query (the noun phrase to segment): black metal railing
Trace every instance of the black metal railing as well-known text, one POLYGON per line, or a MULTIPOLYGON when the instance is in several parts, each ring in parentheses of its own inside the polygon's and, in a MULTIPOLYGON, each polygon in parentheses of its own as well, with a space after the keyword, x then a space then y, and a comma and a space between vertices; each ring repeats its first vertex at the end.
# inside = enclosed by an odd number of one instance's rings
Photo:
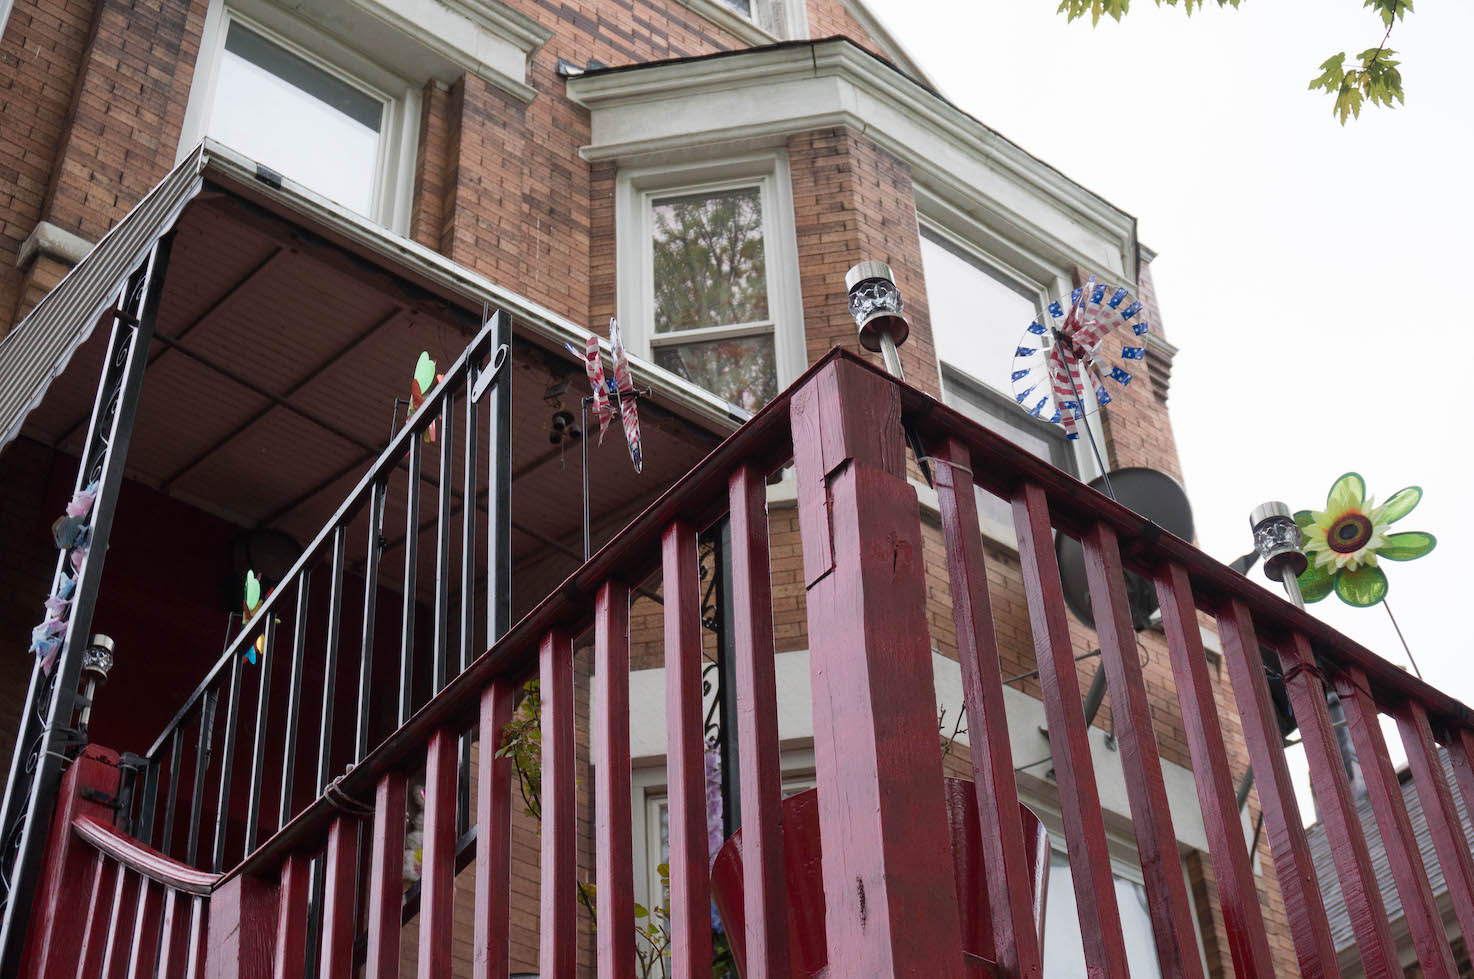
MULTIPOLYGON (((135 837, 187 863, 220 873, 244 858, 331 787, 346 763, 355 764, 510 627, 510 316, 500 311, 484 320, 483 326, 233 638, 148 749, 130 817, 135 837), (380 606, 389 601, 380 566, 389 550, 404 552, 397 670, 380 632, 380 606), (356 713, 351 726, 334 718, 348 698, 340 695, 339 680, 350 664, 343 642, 357 638, 356 713), (420 600, 420 537, 434 531, 434 596, 420 600), (402 505, 404 537, 392 542, 384 534, 387 515, 402 505), (423 482, 434 484, 435 513, 421 522, 423 482), (423 451, 432 428, 438 466, 427 473, 423 451), (302 716, 310 692, 321 693, 315 725, 302 716), (286 696, 272 697, 273 669, 286 671, 286 696), (484 562, 475 514, 486 507, 484 562), (350 541, 361 533, 366 540, 361 559, 350 553, 350 541), (264 784, 268 771, 279 763, 279 785, 264 784), (392 674, 393 696, 374 680, 392 674), (360 589, 362 601, 356 624, 350 606, 360 589), (184 777, 189 778, 189 799, 179 797, 184 777), (304 763, 313 765, 310 787, 301 769, 304 763), (254 666, 245 657, 254 645, 259 652, 254 666), (205 859, 199 853, 208 833, 211 847, 205 859), (244 811, 232 804, 245 791, 244 811), (237 762, 250 765, 248 774, 238 773, 237 762), (290 659, 277 665, 279 650, 290 659)), ((461 764, 469 769, 470 741, 462 739, 461 764)), ((469 797, 461 799, 462 826, 469 822, 469 797)))

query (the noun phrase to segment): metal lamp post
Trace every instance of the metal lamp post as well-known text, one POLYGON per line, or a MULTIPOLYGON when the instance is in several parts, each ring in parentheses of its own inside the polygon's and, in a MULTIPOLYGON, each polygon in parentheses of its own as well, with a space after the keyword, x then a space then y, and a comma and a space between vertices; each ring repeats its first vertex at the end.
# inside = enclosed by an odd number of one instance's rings
POLYGON ((81 668, 81 672, 85 685, 78 726, 82 737, 86 738, 95 694, 105 683, 108 675, 114 664, 115 643, 110 637, 102 634, 95 634, 84 651, 81 668))
POLYGON ((1250 521, 1255 547, 1264 562, 1266 576, 1280 582, 1293 604, 1300 608, 1305 607, 1298 585, 1298 576, 1305 571, 1308 561, 1301 549, 1301 534, 1289 507, 1281 501, 1270 501, 1260 505, 1251 512, 1250 521))
POLYGON ((857 324, 860 343, 867 350, 881 353, 887 370, 898 379, 905 380, 897 348, 909 338, 909 324, 903 314, 904 303, 889 266, 879 261, 864 261, 853 266, 846 275, 849 309, 857 324))

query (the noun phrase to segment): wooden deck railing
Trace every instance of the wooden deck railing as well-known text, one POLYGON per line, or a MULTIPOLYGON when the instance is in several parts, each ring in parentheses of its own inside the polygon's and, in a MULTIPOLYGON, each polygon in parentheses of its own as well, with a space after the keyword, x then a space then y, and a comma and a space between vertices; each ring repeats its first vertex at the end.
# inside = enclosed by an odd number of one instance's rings
POLYGON ((450 977, 459 738, 479 726, 483 746, 476 801, 474 976, 508 976, 512 786, 508 761, 492 755, 523 681, 539 676, 542 696, 541 976, 568 979, 576 974, 576 810, 573 640, 592 628, 601 703, 595 710, 597 975, 634 979, 629 759, 629 591, 654 573, 663 573, 673 975, 709 977, 711 932, 703 773, 697 532, 730 513, 748 976, 788 977, 765 477, 791 460, 795 466, 811 661, 815 753, 830 976, 966 976, 943 799, 918 500, 906 473, 905 418, 933 458, 962 671, 988 892, 986 949, 999 975, 1039 977, 1041 965, 1012 760, 974 486, 1011 501, 1087 964, 1091 975, 1126 977, 1126 956, 1052 533, 1081 539, 1158 957, 1164 976, 1203 975, 1123 580, 1126 569, 1155 581, 1233 967, 1238 976, 1272 976, 1275 970, 1197 620, 1200 611, 1217 619, 1301 972, 1308 977, 1339 974, 1270 696, 1260 644, 1278 650, 1367 975, 1402 975, 1325 703, 1328 690, 1341 696, 1424 974, 1451 977, 1455 969, 1377 719, 1384 712, 1399 722, 1461 928, 1474 936, 1474 871, 1436 745, 1446 745, 1465 801, 1474 805, 1474 724, 1468 709, 1181 541, 982 427, 843 352, 822 360, 671 489, 317 800, 253 850, 210 891, 209 976, 297 975, 310 954, 324 978, 355 975, 355 937, 368 933, 365 977, 398 976, 406 783, 416 770, 427 774, 418 976, 450 977), (317 946, 309 949, 308 865, 321 858, 325 884, 317 946), (358 901, 360 849, 368 845, 366 888, 358 901))

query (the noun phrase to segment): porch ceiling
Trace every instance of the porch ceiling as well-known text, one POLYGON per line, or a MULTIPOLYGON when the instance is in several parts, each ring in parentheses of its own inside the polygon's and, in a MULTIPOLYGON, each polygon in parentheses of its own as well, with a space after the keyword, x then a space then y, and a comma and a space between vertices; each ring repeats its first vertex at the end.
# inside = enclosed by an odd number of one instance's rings
MULTIPOLYGON (((412 367, 423 349, 446 368, 466 345, 481 318, 232 193, 206 189, 179 218, 128 460, 127 476, 246 528, 275 528, 306 544, 335 511, 403 420, 412 367)), ((549 444, 550 419, 557 406, 543 399, 552 380, 571 380, 560 405, 577 415, 586 384, 580 362, 518 324, 513 348, 513 559, 522 580, 517 604, 538 598, 576 566, 581 546, 581 472, 579 443, 549 444)), ((641 402, 645 470, 634 475, 617 421, 603 445, 589 445, 596 546, 705 455, 720 437, 660 407, 658 400, 641 402)), ((109 332, 103 323, 84 344, 26 421, 23 434, 70 454, 80 452, 109 332)), ((440 447, 425 445, 420 519, 421 557, 432 554, 440 447)), ((385 562, 393 562, 406 532, 403 496, 407 468, 391 487, 384 522, 385 562)), ((460 509, 465 405, 458 402, 453 448, 456 512, 460 509)), ((362 560, 368 534, 352 533, 349 559, 362 560)), ((486 486, 485 413, 478 466, 486 486)), ((478 499, 478 534, 484 537, 484 495, 478 499)))

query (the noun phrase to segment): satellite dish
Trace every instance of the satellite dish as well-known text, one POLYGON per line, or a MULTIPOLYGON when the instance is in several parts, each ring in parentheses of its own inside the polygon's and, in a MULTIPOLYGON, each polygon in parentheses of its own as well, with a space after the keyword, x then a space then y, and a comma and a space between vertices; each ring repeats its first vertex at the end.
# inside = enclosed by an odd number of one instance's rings
MULTIPOLYGON (((1170 533, 1190 542, 1193 535, 1192 515, 1185 491, 1172 476, 1140 466, 1109 472, 1110 485, 1118 502, 1170 533)), ((1068 608, 1087 626, 1094 628, 1095 623, 1090 598, 1082 545, 1073 538, 1061 533, 1056 537, 1056 550, 1064 594, 1068 608)), ((1159 607, 1155 586, 1149 581, 1127 570, 1125 574, 1126 589, 1134 627, 1138 631, 1147 628, 1159 607)), ((1104 493, 1105 477, 1099 477, 1088 484, 1104 493)))

